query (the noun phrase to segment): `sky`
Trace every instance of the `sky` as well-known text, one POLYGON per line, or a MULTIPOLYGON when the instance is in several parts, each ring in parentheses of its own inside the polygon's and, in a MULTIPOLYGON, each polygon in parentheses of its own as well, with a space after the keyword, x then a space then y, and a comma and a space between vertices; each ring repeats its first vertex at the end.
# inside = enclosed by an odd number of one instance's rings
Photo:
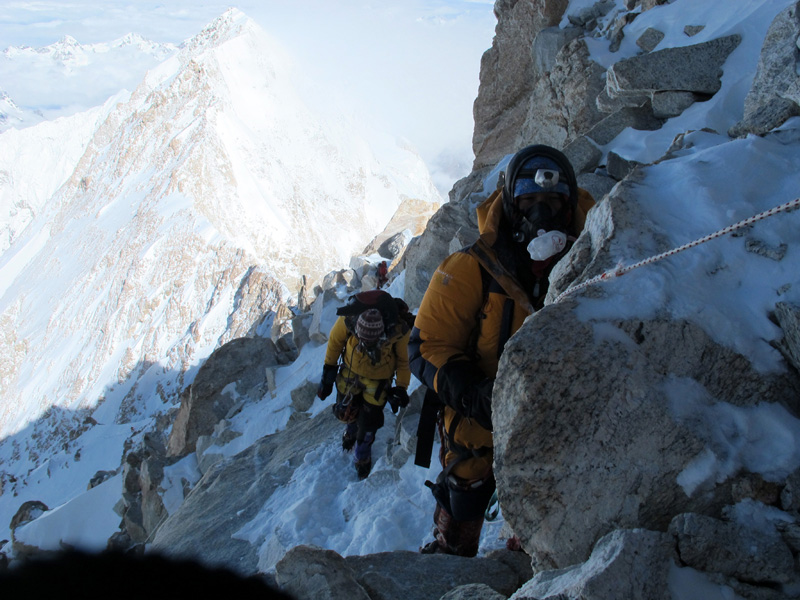
MULTIPOLYGON (((690 131, 685 148, 675 158, 647 168, 632 197, 646 219, 645 226, 677 247, 795 198, 800 185, 800 118, 791 119, 774 135, 731 141, 723 132, 740 118, 744 97, 766 29, 775 13, 792 2, 772 0, 730 0, 725 11, 708 11, 709 3, 678 0, 635 20, 636 32, 657 24, 667 34, 660 47, 686 44, 683 25, 702 23, 708 28, 696 42, 731 32, 742 32, 744 40, 725 65, 721 91, 709 101, 695 104, 656 132, 626 131, 604 148, 644 162, 664 153, 677 133, 690 131), (699 131, 710 122, 720 133, 699 131)), ((577 315, 583 320, 649 318, 666 309, 674 318, 692 320, 716 341, 745 355, 764 373, 787 368, 772 344, 782 333, 768 317, 778 300, 800 304, 800 211, 778 213, 753 225, 747 235, 774 249, 786 245, 783 260, 772 260, 744 250, 743 238, 728 235, 604 283, 612 294, 607 298, 576 295, 577 315)), ((426 470, 407 463, 384 482, 379 473, 394 468, 378 458, 368 480, 359 481, 336 439, 323 440, 296 473, 292 481, 265 502, 262 512, 238 534, 261 549, 264 570, 270 570, 266 541, 270 534, 280 535, 283 544, 315 543, 345 554, 414 549, 429 540, 433 501, 422 481, 435 477, 436 467, 426 470), (373 500, 351 521, 342 523, 340 503, 359 498, 367 489, 373 500), (330 492, 330 503, 314 503, 320 514, 308 520, 302 506, 321 485, 330 492), (402 527, 384 534, 362 535, 367 526, 390 513, 402 527), (283 502, 281 511, 270 510, 271 502, 283 502)), ((776 481, 800 466, 800 420, 779 407, 762 403, 746 408, 729 405, 724 398, 711 398, 692 381, 671 378, 664 387, 674 418, 697 423, 709 445, 680 475, 677 482, 689 493, 705 481, 722 481, 742 467, 776 481)), ((112 512, 122 486, 118 477, 86 492, 84 475, 117 467, 128 428, 108 422, 103 428, 92 427, 82 440, 82 461, 54 450, 48 463, 38 467, 22 458, 15 466, 31 483, 13 503, 0 495, 0 523, 5 522, 24 499, 40 499, 59 507, 16 532, 18 537, 46 549, 64 541, 89 548, 101 548, 119 522, 112 512)), ((318 380, 325 346, 308 344, 296 362, 278 371, 278 394, 248 406, 232 420, 232 427, 243 435, 219 450, 233 455, 263 435, 284 427, 290 415, 291 390, 305 382, 318 380)), ((677 600, 723 596, 723 589, 694 571, 675 567, 670 575, 670 591, 677 600)), ((610 245, 612 256, 624 265, 645 259, 649 241, 634 231, 621 233, 610 245)), ((170 469, 167 480, 176 483, 164 493, 170 510, 177 508, 180 477, 195 481, 199 475, 191 455, 170 469)), ((742 523, 773 523, 785 517, 776 509, 754 503, 738 505, 734 513, 742 523)), ((502 518, 484 528, 481 553, 501 545, 502 518)), ((387 409, 385 426, 379 433, 376 449, 387 442, 395 420, 387 409)), ((610 60, 600 41, 591 48, 597 62, 610 60)), ((401 272, 388 291, 402 297, 404 276, 401 272)), ((503 162, 485 180, 485 190, 493 189, 503 162)), ((310 411, 314 414, 329 409, 330 404, 317 400, 310 411)), ((634 53, 632 34, 620 52, 634 53)), ((598 344, 611 332, 598 326, 598 344)), ((330 311, 322 327, 332 324, 330 311)))
MULTIPOLYGON (((255 20, 296 59, 298 77, 312 81, 306 87, 308 103, 316 99, 329 104, 335 99, 345 110, 374 123, 374 127, 410 141, 428 165, 444 197, 457 179, 469 173, 472 161, 472 104, 478 93, 480 56, 491 46, 496 23, 492 0, 414 0, 390 1, 344 0, 336 3, 323 0, 247 0, 233 5, 255 20)), ((99 0, 62 2, 45 0, 34 2, 5 2, 0 15, 0 51, 12 46, 45 47, 69 35, 81 44, 108 43, 134 32, 153 42, 178 44, 193 36, 232 4, 210 0, 124 1, 99 0)), ((98 105, 123 87, 130 90, 139 83, 144 72, 158 64, 154 59, 130 54, 125 69, 98 57, 66 74, 55 72, 51 64, 11 63, 0 54, 0 91, 6 91, 17 104, 43 108, 50 119, 62 111, 72 112, 98 105), (45 87, 38 84, 43 74, 55 83, 45 87)))

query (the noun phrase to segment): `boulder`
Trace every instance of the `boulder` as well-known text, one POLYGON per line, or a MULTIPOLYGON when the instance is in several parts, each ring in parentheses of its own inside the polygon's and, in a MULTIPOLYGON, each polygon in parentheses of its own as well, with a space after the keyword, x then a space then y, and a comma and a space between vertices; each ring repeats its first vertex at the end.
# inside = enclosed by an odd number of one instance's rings
POLYGON ((600 202, 612 189, 617 182, 615 179, 598 173, 584 173, 577 176, 578 185, 589 192, 595 200, 595 202, 600 202))
POLYGON ((800 307, 786 302, 778 302, 776 305, 775 317, 778 323, 784 332, 784 336, 777 346, 790 363, 800 372, 800 307))
POLYGON ((652 103, 653 116, 658 119, 667 119, 679 115, 691 105, 702 98, 691 92, 679 91, 666 91, 653 94, 652 103))
POLYGON ((567 145, 563 151, 572 165, 576 175, 594 171, 602 159, 603 153, 592 140, 585 136, 580 136, 567 145))
POLYGON ((401 254, 412 238, 412 234, 409 230, 405 230, 394 235, 386 239, 378 248, 378 254, 383 257, 392 260, 401 255, 401 254))
POLYGON ((439 598, 457 588, 470 584, 479 584, 484 591, 492 590, 502 598, 510 596, 519 586, 518 574, 504 562, 496 558, 482 557, 470 558, 442 555, 422 555, 415 552, 399 551, 360 556, 343 557, 332 551, 309 546, 301 546, 291 549, 276 565, 276 581, 283 589, 299 598, 327 598, 331 600, 348 600, 352 598, 402 598, 406 600, 425 600, 439 598))
POLYGON ((345 558, 333 551, 310 546, 299 546, 290 550, 276 566, 276 580, 280 588, 299 598, 312 598, 322 600, 350 599, 355 600, 371 600, 371 596, 359 584, 354 573, 347 564, 345 558))
POLYGON ((327 343, 328 335, 328 331, 324 328, 323 321, 324 306, 331 300, 327 291, 316 299, 311 308, 311 319, 308 328, 308 334, 310 341, 319 344, 327 343))
POLYGON ((664 33, 654 28, 649 28, 636 40, 636 44, 645 52, 650 52, 664 39, 665 35, 664 33))
POLYGON ((800 115, 800 77, 797 72, 797 41, 800 34, 800 1, 788 7, 775 18, 769 29, 763 45, 756 74, 751 88, 745 99, 744 115, 742 120, 728 131, 732 137, 741 137, 751 133, 761 135, 781 125, 791 117, 800 115))
POLYGON ((739 45, 741 38, 737 35, 732 35, 695 45, 666 49, 618 61, 607 70, 606 89, 609 97, 653 95, 658 92, 671 91, 688 91, 709 96, 717 92, 721 85, 722 67, 730 53, 739 45))
POLYGON ((494 390, 495 469, 503 514, 538 568, 561 568, 585 560, 597 539, 617 528, 642 528, 665 531, 672 517, 685 511, 717 516, 724 506, 762 485, 760 478, 743 471, 717 481, 713 475, 692 481, 690 468, 708 452, 724 458, 726 452, 708 433, 715 405, 751 406, 758 402, 777 402, 794 396, 792 380, 782 376, 764 377, 744 357, 715 343, 695 324, 665 320, 585 324, 576 317, 567 301, 548 306, 528 320, 506 346, 494 390), (703 397, 695 407, 688 398, 703 397), (557 377, 543 377, 541 373, 557 373, 557 377))
POLYGON ((304 412, 308 411, 315 401, 318 382, 307 381, 291 391, 291 405, 294 410, 298 412, 304 412))
POLYGON ((513 151, 531 143, 539 143, 561 148, 587 132, 606 116, 597 107, 595 100, 604 88, 603 77, 604 69, 592 60, 585 40, 578 38, 569 43, 558 52, 552 71, 536 80, 529 98, 525 120, 513 142, 508 148, 513 151))
POLYGON ((238 395, 260 399, 266 389, 265 370, 267 366, 278 364, 278 351, 272 339, 260 338, 239 338, 231 341, 214 351, 200 368, 193 382, 181 393, 181 404, 175 419, 167 446, 167 456, 183 456, 194 451, 197 438, 201 435, 209 435, 218 421, 225 417, 230 409, 235 405, 238 395))
POLYGON ((603 115, 601 120, 595 124, 586 132, 586 136, 590 138, 600 146, 608 144, 624 130, 629 127, 638 130, 658 130, 663 124, 663 120, 655 117, 653 113, 653 106, 648 102, 640 107, 624 107, 609 115, 603 115))
POLYGON ((689 37, 693 37, 698 34, 705 29, 705 25, 688 25, 684 27, 684 33, 689 37))
POLYGON ((616 7, 613 0, 600 0, 583 8, 576 12, 568 15, 568 21, 574 26, 589 30, 595 29, 598 19, 605 16, 616 7))
POLYGON ((560 50, 570 42, 580 36, 583 32, 580 28, 576 27, 567 28, 555 27, 547 27, 539 32, 536 36, 533 43, 532 50, 533 73, 535 78, 541 77, 552 71, 556 63, 556 58, 560 50))
POLYGON ((449 255, 451 241, 459 230, 474 231, 477 235, 477 226, 474 208, 464 204, 451 202, 442 206, 430 220, 423 234, 412 242, 406 251, 404 259, 406 275, 404 299, 411 309, 418 307, 426 290, 431 277, 442 260, 449 255))
POLYGON ((50 510, 47 505, 40 501, 36 500, 32 500, 23 502, 18 510, 14 515, 9 525, 11 541, 11 550, 12 555, 18 558, 35 557, 47 556, 50 552, 44 551, 37 547, 26 543, 16 537, 17 529, 22 528, 27 524, 37 519, 50 510))
POLYGON ((513 596, 513 600, 561 600, 567 598, 585 600, 606 600, 614 598, 630 600, 672 600, 668 583, 673 560, 674 550, 672 538, 664 533, 636 529, 614 531, 600 539, 585 563, 562 569, 538 573, 513 596))
MULTIPOLYGON (((625 36, 625 28, 628 24, 632 23, 639 14, 638 12, 623 12, 615 17, 612 23, 608 26, 605 36, 610 41, 609 48, 609 52, 617 52, 619 49, 625 36)), ((632 3, 636 0, 628 0, 625 4, 630 11, 632 3)))
POLYGON ((111 478, 117 474, 117 471, 99 470, 95 474, 90 480, 87 485, 87 489, 91 489, 97 486, 111 478))
POLYGON ((506 596, 499 593, 494 590, 489 586, 485 584, 468 584, 457 587, 443 595, 439 600, 506 600, 506 596))
MULTIPOLYGON (((312 318, 310 314, 306 313, 297 316, 292 319, 292 341, 295 347, 300 351, 310 340, 309 328, 312 318)), ((312 305, 308 305, 310 310, 312 305)))
MULTIPOLYGON (((366 256, 377 254, 388 260, 390 269, 413 237, 420 235, 424 230, 429 219, 439 208, 442 203, 434 203, 412 198, 404 198, 389 222, 381 233, 377 235, 365 249, 362 254, 366 256)), ((371 289, 363 285, 361 289, 371 289)))
POLYGON ((697 570, 725 575, 742 581, 759 584, 772 583, 786 584, 796 581, 798 576, 792 552, 774 527, 762 528, 755 525, 744 525, 735 521, 726 521, 698 514, 681 514, 674 518, 668 531, 676 540, 678 552, 682 563, 697 570))
POLYGON ((627 178, 640 163, 626 159, 613 151, 609 151, 607 158, 607 166, 606 164, 607 173, 615 180, 620 181, 627 178))
POLYGON ((613 113, 624 108, 640 108, 651 104, 651 94, 647 93, 622 95, 611 97, 606 87, 596 96, 595 103, 599 111, 606 113, 613 113))
POLYGON ((34 500, 23 502, 20 507, 14 515, 9 525, 12 542, 14 541, 14 532, 17 528, 26 524, 36 519, 46 512, 50 510, 47 505, 40 501, 34 500))

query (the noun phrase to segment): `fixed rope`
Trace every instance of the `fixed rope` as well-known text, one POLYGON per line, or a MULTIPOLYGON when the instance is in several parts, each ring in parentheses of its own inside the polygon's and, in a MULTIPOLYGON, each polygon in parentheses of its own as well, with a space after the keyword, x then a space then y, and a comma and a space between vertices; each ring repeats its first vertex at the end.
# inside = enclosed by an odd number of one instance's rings
POLYGON ((800 197, 753 216, 708 235, 673 249, 626 266, 620 265, 573 287, 568 288, 557 297, 554 302, 559 302, 566 296, 596 283, 609 280, 623 275, 635 269, 658 261, 750 225, 758 221, 774 215, 800 206, 800 197))

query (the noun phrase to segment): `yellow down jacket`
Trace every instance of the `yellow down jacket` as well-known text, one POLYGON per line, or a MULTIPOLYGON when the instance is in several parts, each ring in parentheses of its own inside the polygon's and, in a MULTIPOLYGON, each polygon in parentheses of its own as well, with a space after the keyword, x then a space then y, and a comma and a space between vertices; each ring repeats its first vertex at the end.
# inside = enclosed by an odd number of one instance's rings
POLYGON ((386 393, 394 377, 396 386, 407 388, 410 382, 410 373, 408 357, 408 345, 410 330, 401 322, 396 323, 387 335, 387 339, 380 346, 380 359, 374 365, 369 356, 361 351, 358 338, 348 329, 346 317, 340 315, 330 331, 325 358, 325 365, 336 365, 341 356, 342 364, 336 381, 337 389, 344 394, 351 392, 355 394, 362 393, 365 401, 377 406, 384 406, 387 399, 386 393))
MULTIPOLYGON (((438 267, 432 277, 416 317, 412 346, 421 356, 426 374, 423 378, 424 383, 439 393, 438 370, 450 360, 472 360, 485 378, 495 379, 502 347, 510 336, 520 328, 526 318, 542 305, 547 287, 528 295, 514 276, 500 263, 493 248, 497 239, 502 212, 502 190, 497 190, 477 208, 480 237, 475 244, 446 258, 438 267), (486 284, 481 272, 481 265, 490 276, 486 284)), ((480 479, 488 475, 492 465, 492 433, 472 419, 458 417, 453 407, 444 406, 445 431, 456 445, 471 451, 471 456, 454 465, 452 474, 467 480, 480 479)), ((587 211, 595 203, 590 194, 580 188, 578 195, 578 206, 572 222, 572 234, 577 236, 583 228, 587 211)), ((446 466, 460 456, 451 448, 443 460, 446 466)), ((420 373, 415 364, 415 375, 420 373)))

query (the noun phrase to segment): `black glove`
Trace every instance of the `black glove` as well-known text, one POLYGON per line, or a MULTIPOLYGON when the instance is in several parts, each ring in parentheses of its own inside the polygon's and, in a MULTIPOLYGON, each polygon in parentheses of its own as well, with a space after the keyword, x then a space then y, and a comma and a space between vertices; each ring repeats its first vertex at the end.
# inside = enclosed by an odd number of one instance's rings
POLYGON ((494 380, 486 378, 471 388, 463 398, 464 408, 464 416, 475 419, 481 426, 490 431, 493 431, 492 420, 492 392, 494 380))
POLYGON ((317 396, 322 400, 326 399, 332 392, 338 370, 337 365, 326 365, 323 366, 323 372, 320 384, 318 385, 317 396))
POLYGON ((388 402, 394 415, 398 413, 398 409, 407 407, 409 403, 408 395, 405 388, 401 387, 391 387, 388 392, 388 402))
POLYGON ((484 376, 476 365, 469 361, 451 361, 442 366, 438 371, 437 378, 438 395, 443 402, 455 410, 465 418, 475 419, 481 426, 491 431, 492 427, 491 418, 491 402, 494 380, 484 376))

